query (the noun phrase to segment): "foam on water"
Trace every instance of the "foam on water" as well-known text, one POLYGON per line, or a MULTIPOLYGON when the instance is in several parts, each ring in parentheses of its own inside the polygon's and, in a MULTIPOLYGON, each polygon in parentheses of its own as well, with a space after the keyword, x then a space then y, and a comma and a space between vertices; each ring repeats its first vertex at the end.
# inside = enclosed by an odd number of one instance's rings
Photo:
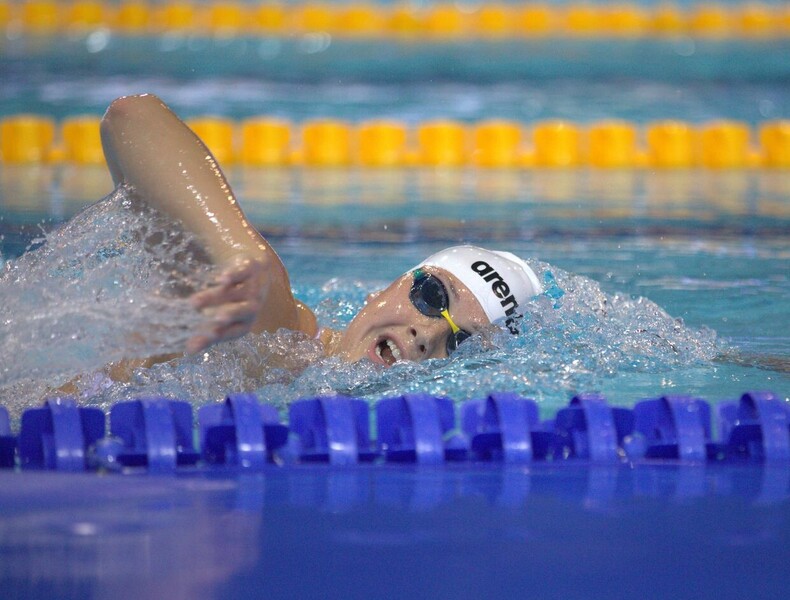
MULTIPOLYGON (((713 331, 691 329, 647 299, 603 292, 596 282, 535 261, 531 265, 544 279, 546 291, 526 306, 519 337, 494 330, 474 337, 449 359, 397 364, 388 370, 363 361, 354 365, 323 356, 321 344, 299 333, 285 331, 252 335, 213 347, 206 352, 135 370, 129 382, 112 382, 101 369, 114 360, 182 352, 186 340, 204 322, 185 297, 209 283, 214 274, 191 238, 133 198, 131 191, 120 189, 45 238, 41 246, 8 263, 0 280, 0 402, 17 414, 70 379, 83 402, 107 407, 118 400, 144 395, 159 395, 190 400, 196 405, 222 399, 230 391, 252 391, 281 408, 299 397, 338 392, 371 399, 418 390, 465 399, 503 388, 541 399, 567 398, 569 392, 597 388, 614 377, 647 375, 654 382, 657 374, 682 369, 708 368, 723 348, 713 331)), ((322 326, 343 328, 363 305, 366 295, 386 282, 338 277, 300 295, 314 308, 322 326)))
POLYGON ((29 402, 41 395, 51 386, 57 386, 77 375, 123 358, 138 358, 181 351, 190 334, 204 320, 190 308, 186 296, 192 291, 205 285, 211 275, 211 270, 194 241, 134 198, 130 190, 119 188, 115 193, 84 210, 68 223, 35 243, 41 245, 6 264, 0 279, 0 358, 0 401, 13 405, 29 402))

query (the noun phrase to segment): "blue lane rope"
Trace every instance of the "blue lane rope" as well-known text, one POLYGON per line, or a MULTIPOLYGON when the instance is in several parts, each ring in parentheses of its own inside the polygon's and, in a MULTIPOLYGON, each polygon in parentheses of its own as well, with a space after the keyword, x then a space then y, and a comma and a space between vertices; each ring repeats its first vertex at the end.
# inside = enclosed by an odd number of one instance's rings
POLYGON ((704 399, 681 396, 666 396, 640 401, 632 409, 610 406, 600 394, 578 394, 551 419, 540 421, 536 401, 500 391, 456 406, 451 399, 422 393, 382 399, 371 409, 366 401, 342 396, 325 396, 296 401, 290 405, 288 424, 282 424, 274 407, 260 403, 254 394, 231 394, 223 402, 198 409, 199 450, 194 447, 193 412, 190 403, 162 398, 144 398, 115 404, 110 411, 107 432, 103 410, 79 406, 72 398, 55 398, 23 413, 18 437, 12 434, 7 410, 0 406, 0 468, 69 471, 121 471, 174 472, 179 469, 219 466, 258 471, 276 463, 323 463, 341 465, 376 462, 436 465, 448 462, 498 462, 514 464, 584 461, 602 465, 644 461, 790 463, 790 406, 770 391, 754 391, 743 394, 739 401, 717 404, 718 440, 712 438, 711 407, 704 399), (376 439, 370 433, 371 410, 375 410, 376 439))

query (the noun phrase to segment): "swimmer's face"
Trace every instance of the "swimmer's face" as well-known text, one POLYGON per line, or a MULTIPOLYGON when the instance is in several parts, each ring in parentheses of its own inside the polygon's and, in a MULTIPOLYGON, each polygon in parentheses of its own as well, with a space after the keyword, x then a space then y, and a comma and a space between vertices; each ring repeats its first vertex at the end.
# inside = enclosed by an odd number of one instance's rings
MULTIPOLYGON (((410 298, 410 292, 415 278, 411 272, 396 280, 384 290, 370 296, 367 303, 344 332, 339 345, 339 354, 351 362, 366 358, 378 364, 389 366, 400 360, 419 361, 431 358, 442 358, 447 356, 448 338, 453 334, 450 324, 445 318, 428 316, 419 311, 410 298)), ((449 299, 449 316, 458 327, 467 332, 474 333, 491 325, 476 297, 454 276, 441 268, 423 267, 422 271, 436 277, 446 288, 449 299)))

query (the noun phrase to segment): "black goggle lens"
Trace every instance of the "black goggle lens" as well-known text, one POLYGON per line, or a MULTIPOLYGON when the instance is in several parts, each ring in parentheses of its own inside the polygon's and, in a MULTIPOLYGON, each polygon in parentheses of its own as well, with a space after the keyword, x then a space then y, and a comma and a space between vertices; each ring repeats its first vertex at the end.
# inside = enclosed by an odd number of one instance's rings
POLYGON ((468 339, 472 335, 464 330, 460 330, 448 336, 446 347, 448 355, 455 351, 461 343, 468 339))
MULTIPOLYGON (((426 316, 443 318, 442 312, 449 309, 449 296, 444 284, 437 278, 419 269, 414 272, 414 279, 409 296, 410 300, 417 310, 426 316)), ((448 355, 456 350, 458 346, 473 334, 461 329, 449 335, 446 344, 446 348, 448 355)))
POLYGON ((449 301, 446 289, 441 281, 431 275, 418 270, 415 272, 413 284, 410 293, 410 300, 419 311, 426 316, 435 317, 442 317, 441 312, 449 308, 449 301))

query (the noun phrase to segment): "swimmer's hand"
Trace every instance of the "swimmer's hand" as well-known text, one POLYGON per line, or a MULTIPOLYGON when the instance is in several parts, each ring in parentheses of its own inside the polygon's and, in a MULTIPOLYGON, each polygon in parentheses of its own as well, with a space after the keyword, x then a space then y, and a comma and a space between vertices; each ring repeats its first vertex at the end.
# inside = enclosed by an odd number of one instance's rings
POLYGON ((207 328, 188 340, 186 350, 190 353, 197 353, 214 344, 240 337, 250 332, 266 300, 269 289, 269 275, 265 264, 261 261, 245 255, 240 255, 233 258, 223 270, 214 285, 205 290, 195 293, 190 300, 193 306, 210 318, 207 328))

